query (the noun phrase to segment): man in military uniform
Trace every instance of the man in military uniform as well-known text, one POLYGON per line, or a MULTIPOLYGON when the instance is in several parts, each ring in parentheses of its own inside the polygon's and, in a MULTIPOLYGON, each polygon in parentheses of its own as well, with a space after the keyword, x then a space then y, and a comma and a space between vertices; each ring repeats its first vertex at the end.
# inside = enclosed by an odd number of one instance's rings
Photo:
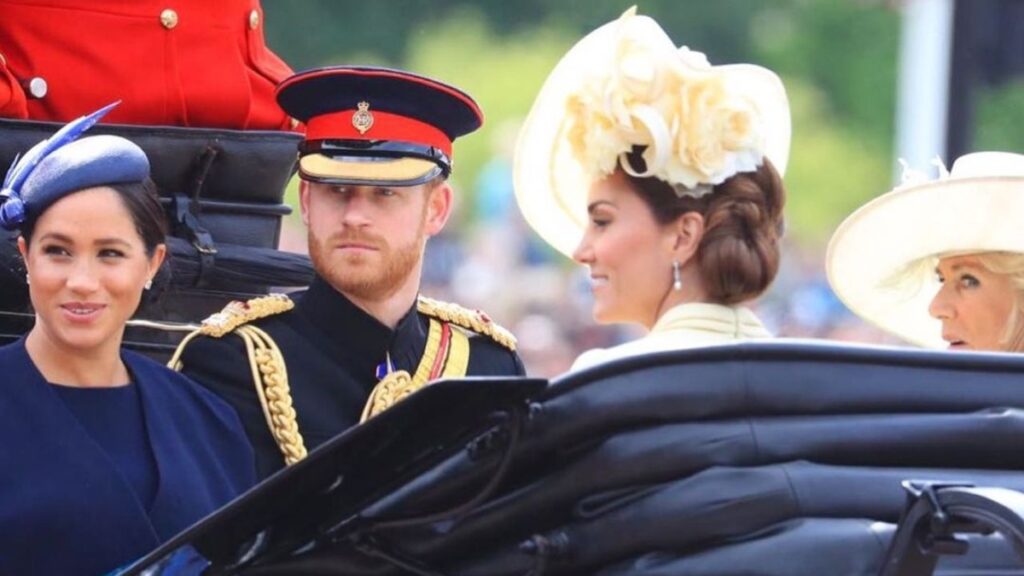
POLYGON ((447 180, 452 168, 452 140, 480 127, 483 116, 471 96, 443 83, 406 72, 378 68, 336 67, 296 74, 279 85, 277 99, 285 112, 307 124, 306 140, 300 145, 300 209, 308 230, 309 252, 318 275, 307 291, 293 298, 270 296, 234 304, 204 322, 204 327, 183 341, 172 363, 235 405, 256 451, 260 473, 264 476, 305 456, 306 451, 382 410, 436 378, 524 374, 513 337, 483 314, 418 296, 426 240, 441 231, 451 212, 454 194, 447 180))

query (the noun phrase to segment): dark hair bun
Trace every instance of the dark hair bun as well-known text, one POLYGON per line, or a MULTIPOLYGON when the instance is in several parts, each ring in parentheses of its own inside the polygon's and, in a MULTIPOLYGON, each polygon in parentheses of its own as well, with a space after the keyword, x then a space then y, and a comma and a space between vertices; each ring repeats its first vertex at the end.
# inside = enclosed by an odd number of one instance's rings
POLYGON ((755 298, 766 290, 777 274, 780 261, 780 241, 784 226, 783 209, 785 194, 781 179, 767 160, 757 171, 735 175, 716 187, 704 212, 705 232, 698 251, 701 274, 710 297, 723 304, 734 304, 755 298))
MULTIPOLYGON (((686 212, 699 212, 705 219, 705 232, 697 253, 701 275, 710 300, 722 304, 734 304, 755 298, 766 290, 777 274, 780 260, 780 242, 784 226, 783 213, 785 193, 781 178, 768 159, 757 170, 735 175, 715 187, 713 192, 699 198, 676 195, 670 185, 659 179, 627 177, 650 208, 659 224, 669 224, 686 212)), ((630 155, 630 162, 641 163, 635 152, 630 155)))

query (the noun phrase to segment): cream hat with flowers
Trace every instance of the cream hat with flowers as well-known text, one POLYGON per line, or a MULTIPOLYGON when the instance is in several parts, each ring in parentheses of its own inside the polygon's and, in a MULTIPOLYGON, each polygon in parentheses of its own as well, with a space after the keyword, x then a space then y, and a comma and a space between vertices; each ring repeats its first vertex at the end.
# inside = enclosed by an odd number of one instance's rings
POLYGON ((954 162, 952 170, 931 181, 912 173, 904 176, 904 182, 893 190, 872 200, 849 216, 838 228, 830 241, 826 258, 828 279, 834 291, 847 307, 867 321, 912 343, 927 347, 942 347, 941 322, 929 316, 928 307, 939 288, 935 267, 939 257, 992 251, 1024 253, 1024 155, 1002 152, 979 152, 962 156, 954 162))
POLYGON ((622 155, 637 145, 645 147, 646 173, 636 175, 657 177, 672 185, 678 193, 699 196, 710 192, 713 186, 738 173, 757 170, 766 155, 780 174, 784 173, 788 158, 791 128, 788 100, 782 82, 772 71, 751 64, 711 66, 703 54, 676 46, 654 19, 636 14, 634 8, 582 38, 558 63, 545 82, 521 130, 516 149, 513 174, 517 201, 526 220, 546 242, 570 257, 587 225, 586 199, 591 183, 613 173, 622 155))

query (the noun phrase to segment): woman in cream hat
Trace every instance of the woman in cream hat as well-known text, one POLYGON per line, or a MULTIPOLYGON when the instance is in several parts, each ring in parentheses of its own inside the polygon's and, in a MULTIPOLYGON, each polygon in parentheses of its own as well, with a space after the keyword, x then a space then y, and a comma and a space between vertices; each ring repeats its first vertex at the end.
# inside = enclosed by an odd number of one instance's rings
POLYGON ((827 258, 828 279, 840 299, 860 317, 916 345, 964 350, 1024 351, 1024 226, 1024 155, 1001 152, 981 152, 964 155, 955 161, 951 171, 930 182, 920 177, 906 177, 901 185, 861 207, 840 225, 830 242, 827 258))
POLYGON ((780 179, 788 157, 790 127, 788 101, 780 79, 767 69, 751 65, 711 66, 702 54, 676 46, 658 24, 632 10, 586 36, 565 55, 546 81, 525 122, 517 145, 514 172, 517 201, 528 223, 553 247, 591 269, 595 318, 601 323, 624 322, 640 324, 650 331, 644 338, 612 349, 588 351, 576 361, 576 369, 627 355, 770 336, 756 316, 743 304, 763 293, 778 271, 784 190, 780 179))

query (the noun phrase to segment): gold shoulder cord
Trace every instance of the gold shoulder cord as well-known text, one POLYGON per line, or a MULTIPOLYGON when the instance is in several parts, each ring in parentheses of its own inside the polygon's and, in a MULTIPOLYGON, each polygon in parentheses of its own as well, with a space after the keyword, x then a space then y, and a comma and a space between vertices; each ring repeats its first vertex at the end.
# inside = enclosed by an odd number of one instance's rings
MULTIPOLYGON (((360 422, 364 422, 371 417, 382 412, 427 385, 436 366, 443 363, 445 369, 443 375, 449 376, 449 368, 457 370, 457 362, 446 361, 445 354, 450 358, 454 343, 453 332, 450 327, 446 328, 441 322, 431 317, 424 353, 414 374, 410 375, 406 370, 391 371, 374 387, 364 407, 360 422), (446 332, 448 343, 444 343, 446 332)), ((461 331, 458 335, 464 343, 464 360, 461 374, 450 374, 454 377, 465 375, 465 367, 468 363, 468 339, 461 331)))
MULTIPOLYGON (((269 334, 249 322, 293 309, 294 304, 286 295, 271 295, 244 302, 237 301, 229 304, 220 312, 203 321, 202 325, 183 339, 168 364, 174 371, 182 368, 181 357, 186 346, 191 340, 200 335, 220 338, 230 333, 238 334, 245 344, 255 388, 268 426, 288 465, 294 464, 307 455, 290 392, 285 361, 279 349, 269 334)), ((413 376, 404 370, 390 373, 374 388, 363 410, 361 422, 385 410, 438 378, 455 378, 465 376, 468 368, 470 345, 465 329, 485 335, 513 351, 517 341, 508 331, 494 323, 482 312, 469 310, 456 305, 420 297, 417 308, 420 313, 430 317, 427 341, 424 354, 413 376)))
POLYGON ((469 337, 460 329, 453 329, 452 334, 451 345, 448 354, 448 358, 445 364, 442 377, 447 378, 456 378, 465 376, 467 372, 470 353, 469 337))
POLYGON ((469 338, 464 330, 468 330, 488 336, 511 350, 515 350, 516 341, 513 335, 493 322, 482 312, 469 310, 457 305, 430 299, 420 296, 416 310, 430 318, 426 347, 414 376, 403 370, 390 373, 375 386, 363 410, 361 422, 387 409, 437 379, 463 377, 467 373, 470 350, 469 338))
POLYGON ((221 311, 204 320, 201 326, 183 339, 168 364, 171 369, 178 370, 182 369, 181 356, 186 346, 191 340, 200 335, 219 338, 231 333, 237 334, 244 342, 255 388, 269 429, 284 457, 286 465, 292 465, 305 457, 307 453, 298 425, 289 387, 286 365, 280 350, 269 334, 249 322, 291 310, 295 305, 286 295, 274 294, 243 302, 239 301, 231 302, 221 311))

